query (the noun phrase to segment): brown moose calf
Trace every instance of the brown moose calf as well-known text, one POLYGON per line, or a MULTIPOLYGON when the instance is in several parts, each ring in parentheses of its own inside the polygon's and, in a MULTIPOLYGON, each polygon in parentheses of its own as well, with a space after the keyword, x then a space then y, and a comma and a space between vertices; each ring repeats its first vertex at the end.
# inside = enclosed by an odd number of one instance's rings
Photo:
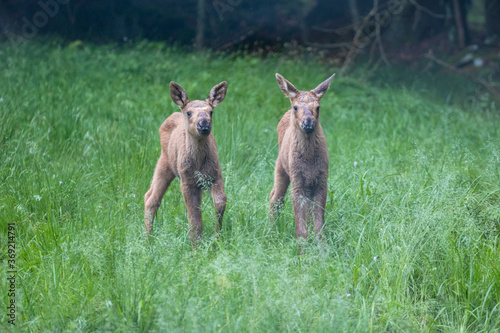
POLYGON ((170 92, 172 100, 181 108, 181 112, 175 112, 167 118, 161 126, 159 131, 161 142, 161 154, 157 163, 150 189, 145 195, 145 222, 147 234, 151 234, 154 218, 164 194, 175 177, 180 177, 180 184, 187 210, 190 228, 190 239, 193 246, 202 235, 202 214, 201 210, 202 190, 210 188, 214 206, 218 215, 218 219, 215 229, 216 234, 221 227, 227 199, 224 191, 222 175, 218 157, 215 139, 211 132, 213 109, 224 100, 227 89, 227 82, 224 81, 213 87, 206 99, 190 101, 184 89, 178 83, 170 82, 170 92))
POLYGON ((277 126, 279 146, 279 153, 276 163, 274 177, 274 186, 270 194, 270 219, 275 220, 278 216, 288 187, 291 181, 292 187, 291 191, 296 227, 296 237, 307 238, 307 229, 306 224, 311 216, 314 221, 314 229, 320 239, 324 223, 324 217, 327 193, 327 184, 329 159, 326 141, 322 128, 319 123, 320 107, 320 100, 329 87, 335 73, 312 91, 299 91, 288 81, 284 77, 277 73, 276 78, 281 91, 290 99, 292 108, 286 112, 277 126))

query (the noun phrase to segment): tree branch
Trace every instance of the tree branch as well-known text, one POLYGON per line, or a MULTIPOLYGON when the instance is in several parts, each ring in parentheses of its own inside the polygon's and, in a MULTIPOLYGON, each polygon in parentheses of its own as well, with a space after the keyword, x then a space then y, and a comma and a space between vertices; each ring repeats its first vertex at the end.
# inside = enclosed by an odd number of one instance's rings
POLYGON ((446 17, 446 16, 442 14, 438 14, 433 12, 427 8, 421 5, 415 0, 410 0, 411 5, 412 4, 418 9, 422 11, 435 18, 441 19, 445 19, 446 17))
POLYGON ((430 51, 424 56, 427 58, 449 70, 455 73, 462 75, 483 86, 492 96, 495 100, 499 101, 499 91, 496 90, 492 84, 481 78, 476 77, 471 74, 461 70, 454 66, 444 61, 439 59, 434 56, 432 50, 428 50, 430 51))
POLYGON ((376 9, 374 7, 363 20, 358 29, 351 44, 351 46, 345 60, 343 65, 340 71, 341 74, 345 73, 345 72, 352 61, 356 51, 358 50, 357 44, 359 41, 364 29, 372 16, 375 14, 376 9))

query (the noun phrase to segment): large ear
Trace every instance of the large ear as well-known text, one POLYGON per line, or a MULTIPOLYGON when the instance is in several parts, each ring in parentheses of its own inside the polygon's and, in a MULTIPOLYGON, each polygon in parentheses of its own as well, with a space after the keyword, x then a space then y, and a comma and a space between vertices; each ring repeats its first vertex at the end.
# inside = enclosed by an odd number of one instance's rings
POLYGON ((212 88, 207 98, 207 102, 211 104, 214 108, 215 107, 221 103, 225 98, 227 90, 227 82, 223 81, 212 88))
POLYGON ((320 99, 330 87, 330 84, 335 75, 334 73, 333 75, 316 87, 313 91, 320 99))
POLYGON ((186 92, 182 86, 175 82, 171 81, 170 84, 170 93, 171 97, 175 104, 176 104, 181 108, 182 108, 187 105, 190 101, 188 97, 186 92))
POLYGON ((279 86, 281 90, 285 95, 285 96, 289 98, 293 98, 297 95, 299 91, 294 87, 294 85, 287 80, 281 75, 278 73, 276 73, 275 76, 277 80, 279 86))

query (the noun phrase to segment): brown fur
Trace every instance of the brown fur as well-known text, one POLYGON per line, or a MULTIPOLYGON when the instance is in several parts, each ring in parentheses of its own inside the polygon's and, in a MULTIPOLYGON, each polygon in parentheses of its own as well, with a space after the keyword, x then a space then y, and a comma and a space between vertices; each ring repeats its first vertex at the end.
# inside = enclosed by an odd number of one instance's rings
POLYGON ((161 126, 159 131, 161 143, 161 154, 156 167, 150 189, 145 195, 145 222, 147 234, 151 234, 154 218, 163 196, 175 176, 180 178, 180 184, 187 210, 190 227, 190 238, 193 246, 202 235, 201 202, 203 189, 211 189, 214 207, 218 214, 218 222, 215 229, 216 234, 221 227, 227 199, 225 194, 221 170, 218 157, 215 139, 211 131, 212 117, 213 108, 224 100, 227 89, 227 82, 224 81, 213 87, 205 101, 198 100, 190 101, 184 89, 178 83, 170 82, 170 90, 173 101, 181 108, 181 112, 176 112, 167 118, 161 126))
POLYGON ((292 187, 291 191, 296 225, 296 237, 307 238, 306 222, 312 217, 315 231, 320 239, 324 223, 324 217, 327 193, 327 184, 329 159, 326 141, 321 125, 319 124, 320 100, 328 88, 335 74, 322 83, 312 91, 299 91, 292 84, 277 73, 276 77, 281 90, 291 101, 292 108, 285 113, 278 125, 279 154, 276 162, 274 182, 274 186, 270 194, 270 219, 275 220, 279 214, 288 187, 291 181, 292 187))

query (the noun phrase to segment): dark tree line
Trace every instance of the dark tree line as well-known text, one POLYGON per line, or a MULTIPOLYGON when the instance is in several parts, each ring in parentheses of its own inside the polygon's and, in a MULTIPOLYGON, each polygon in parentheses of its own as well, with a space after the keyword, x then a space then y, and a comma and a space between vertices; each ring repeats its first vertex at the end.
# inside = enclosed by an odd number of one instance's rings
POLYGON ((491 36, 500 35, 500 1, 496 0, 341 0, 337 1, 317 0, 266 1, 262 0, 189 0, 183 1, 163 0, 0 0, 0 27, 4 38, 21 42, 42 34, 55 34, 70 40, 84 39, 100 42, 137 39, 161 40, 184 45, 194 45, 198 48, 231 49, 247 45, 256 45, 260 47, 279 47, 283 42, 296 41, 300 44, 329 48, 341 47, 342 42, 352 41, 359 29, 364 29, 363 34, 383 34, 385 43, 393 44, 415 42, 443 33, 448 33, 461 48, 470 42, 470 34, 467 16, 472 1, 479 1, 484 9, 485 35, 491 36), (377 24, 366 23, 367 16, 376 20, 377 24))

